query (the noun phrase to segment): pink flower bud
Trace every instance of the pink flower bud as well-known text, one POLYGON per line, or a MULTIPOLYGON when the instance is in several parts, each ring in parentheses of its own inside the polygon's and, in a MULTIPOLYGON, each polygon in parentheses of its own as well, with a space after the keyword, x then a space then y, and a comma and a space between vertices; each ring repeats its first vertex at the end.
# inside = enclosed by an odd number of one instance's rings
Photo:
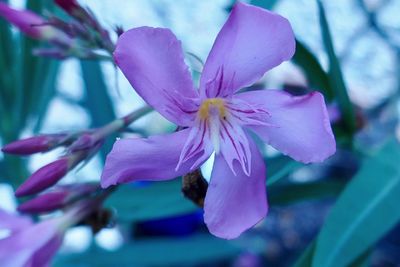
POLYGON ((55 3, 69 14, 71 15, 72 14, 75 12, 80 10, 82 8, 76 0, 55 0, 55 3))
POLYGON ((41 195, 26 202, 18 206, 18 211, 26 213, 40 213, 53 211, 57 209, 62 208, 65 204, 69 195, 69 193, 65 191, 61 191, 59 192, 52 192, 41 195))
POLYGON ((85 183, 81 184, 77 184, 67 185, 60 186, 52 192, 45 193, 25 202, 18 206, 18 211, 26 213, 39 213, 50 212, 55 210, 60 209, 82 197, 82 196, 86 196, 86 197, 94 192, 98 189, 98 185, 93 183, 85 183))
POLYGON ((16 191, 15 195, 18 197, 30 195, 38 193, 50 187, 55 184, 67 173, 71 166, 69 158, 61 158, 41 168, 31 175, 16 191))
POLYGON ((22 155, 28 155, 41 152, 45 152, 54 148, 58 145, 65 139, 66 135, 64 134, 54 134, 52 135, 44 135, 36 136, 16 141, 6 145, 2 148, 2 152, 11 154, 22 155))
POLYGON ((66 34, 52 26, 47 24, 45 20, 38 15, 28 10, 17 10, 12 8, 6 4, 0 1, 0 17, 2 17, 8 21, 19 29, 24 33, 32 38, 42 40, 46 40, 51 42, 55 42, 61 44, 67 45, 71 44, 72 40, 66 34))

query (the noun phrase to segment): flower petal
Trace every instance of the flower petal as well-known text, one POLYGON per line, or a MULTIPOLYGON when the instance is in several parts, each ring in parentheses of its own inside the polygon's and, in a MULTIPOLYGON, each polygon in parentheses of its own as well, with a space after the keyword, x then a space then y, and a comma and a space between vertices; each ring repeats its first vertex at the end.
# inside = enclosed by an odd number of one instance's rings
POLYGON ((209 97, 224 96, 231 94, 243 87, 251 85, 263 76, 265 72, 274 67, 289 59, 293 56, 295 49, 295 41, 292 29, 288 21, 279 15, 257 7, 238 2, 234 7, 227 21, 218 35, 205 64, 201 79, 200 86, 201 94, 209 97))
POLYGON ((31 219, 27 216, 23 216, 16 214, 10 213, 4 210, 0 209, 0 229, 7 229, 13 232, 16 231, 23 229, 32 225, 32 223, 31 219))
POLYGON ((19 231, 4 239, 0 239, 0 261, 2 267, 33 266, 44 266, 43 264, 37 265, 29 264, 36 260, 35 257, 39 256, 38 263, 46 263, 43 261, 50 259, 57 250, 61 244, 52 242, 55 238, 62 239, 62 234, 59 230, 59 220, 55 219, 49 219, 51 220, 44 221, 19 231), (37 255, 38 252, 47 250, 45 258, 43 254, 37 255))
POLYGON ((305 163, 316 162, 321 162, 336 152, 336 145, 330 124, 323 96, 318 92, 314 92, 304 96, 295 97, 285 92, 278 90, 260 90, 250 92, 242 93, 235 96, 253 105, 262 106, 269 112, 270 116, 268 119, 270 126, 247 126, 256 132, 263 140, 282 152, 297 160, 305 163))
POLYGON ((107 157, 101 180, 101 184, 104 188, 112 185, 134 181, 143 180, 169 180, 189 172, 198 158, 202 156, 202 152, 200 152, 181 164, 178 170, 176 169, 182 150, 191 130, 189 128, 181 131, 166 135, 153 136, 147 139, 141 138, 131 138, 118 140, 114 145, 113 149, 107 157))
POLYGON ((204 211, 205 210, 204 219, 210 232, 215 235, 222 238, 230 239, 238 237, 241 233, 258 223, 266 215, 268 208, 266 194, 266 187, 265 182, 266 174, 266 170, 263 158, 252 140, 249 140, 252 156, 252 169, 249 177, 244 173, 242 167, 235 161, 235 166, 236 176, 233 174, 231 169, 221 154, 216 156, 209 187, 206 195, 204 211))
POLYGON ((120 36, 114 54, 115 61, 136 91, 146 102, 171 121, 179 125, 188 126, 194 117, 193 102, 198 97, 198 93, 193 87, 191 76, 185 63, 180 42, 170 30, 166 29, 146 27, 141 27, 129 30, 120 36))

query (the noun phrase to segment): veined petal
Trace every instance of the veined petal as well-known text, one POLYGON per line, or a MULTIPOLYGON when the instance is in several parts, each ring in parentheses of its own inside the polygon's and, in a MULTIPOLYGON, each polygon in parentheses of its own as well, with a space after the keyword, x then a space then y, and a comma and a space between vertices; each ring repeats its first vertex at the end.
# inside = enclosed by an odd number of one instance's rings
POLYGON ((266 175, 266 170, 263 158, 252 140, 248 140, 252 154, 251 161, 252 168, 249 176, 244 173, 242 168, 235 160, 234 167, 236 175, 233 172, 221 154, 216 156, 209 187, 206 195, 204 211, 205 211, 204 218, 210 232, 215 235, 222 238, 230 239, 238 237, 241 233, 253 226, 265 217, 268 209, 267 202, 265 181, 266 175))
POLYGON ((257 7, 238 2, 234 7, 227 21, 218 35, 205 64, 200 83, 201 94, 208 97, 226 96, 232 94, 240 88, 251 85, 263 76, 265 72, 274 67, 289 59, 293 56, 295 49, 295 41, 292 29, 289 23, 286 19, 279 15, 257 7))
POLYGON ((107 157, 101 180, 101 184, 104 188, 112 185, 134 181, 142 180, 167 180, 175 178, 188 172, 193 168, 198 167, 194 164, 200 156, 201 158, 203 152, 201 150, 188 160, 184 162, 176 169, 182 150, 191 130, 189 128, 181 131, 165 135, 153 136, 149 138, 135 138, 123 139, 116 141, 112 150, 107 157))
POLYGON ((193 104, 198 97, 198 92, 194 89, 191 77, 184 59, 181 44, 170 30, 161 28, 141 27, 132 29, 122 34, 119 39, 114 54, 115 61, 131 84, 140 96, 150 105, 172 122, 182 126, 186 126, 191 125, 196 110, 192 110, 193 104))
POLYGON ((240 124, 233 118, 228 118, 221 121, 220 132, 220 141, 221 153, 225 159, 232 172, 236 175, 236 172, 234 166, 235 161, 239 161, 238 162, 242 168, 242 170, 246 175, 250 176, 252 157, 249 141, 247 136, 243 130, 240 124))
POLYGON ((212 153, 214 149, 211 142, 210 137, 209 128, 206 120, 199 121, 199 119, 193 127, 192 127, 182 150, 176 169, 179 169, 182 164, 200 153, 203 155, 199 157, 198 156, 196 161, 195 161, 189 171, 195 170, 194 169, 209 158, 212 153))
POLYGON ((304 96, 295 97, 285 92, 278 90, 259 90, 239 94, 234 96, 254 105, 263 106, 271 114, 267 121, 273 126, 247 126, 254 131, 267 143, 294 159, 305 163, 316 162, 321 162, 336 152, 336 145, 330 124, 323 96, 319 92, 314 92, 304 96))

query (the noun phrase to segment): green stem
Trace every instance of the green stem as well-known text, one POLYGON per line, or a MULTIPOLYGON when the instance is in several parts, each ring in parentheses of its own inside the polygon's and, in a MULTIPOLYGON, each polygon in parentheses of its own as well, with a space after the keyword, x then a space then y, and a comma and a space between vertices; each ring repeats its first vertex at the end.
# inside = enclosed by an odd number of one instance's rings
POLYGON ((130 125, 133 122, 143 116, 147 114, 153 110, 154 109, 148 106, 146 106, 134 111, 123 117, 115 120, 104 126, 96 131, 93 135, 95 139, 96 140, 100 140, 112 134, 120 131, 124 129, 130 125))

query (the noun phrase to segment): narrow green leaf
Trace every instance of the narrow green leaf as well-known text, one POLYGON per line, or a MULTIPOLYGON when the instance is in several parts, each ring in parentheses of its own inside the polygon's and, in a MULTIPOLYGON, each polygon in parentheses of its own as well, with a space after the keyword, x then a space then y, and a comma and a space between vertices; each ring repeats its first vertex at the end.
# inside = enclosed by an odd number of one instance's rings
POLYGON ((292 159, 286 156, 281 155, 273 158, 266 158, 264 159, 265 163, 268 167, 267 172, 267 185, 269 186, 276 183, 280 180, 285 177, 290 173, 304 165, 305 164, 303 164, 292 159))
POLYGON ((304 251, 301 255, 299 259, 293 264, 293 267, 309 267, 312 265, 312 261, 315 251, 315 241, 313 241, 304 251))
POLYGON ((271 205, 286 205, 291 203, 315 199, 319 199, 338 195, 344 187, 345 183, 338 181, 318 181, 316 182, 298 183, 294 183, 278 185, 273 185, 268 188, 268 195, 269 201, 271 205))
POLYGON ((302 68, 312 89, 314 89, 321 92, 324 96, 327 101, 330 102, 334 99, 335 95, 334 91, 330 84, 328 74, 325 72, 315 56, 309 51, 307 47, 298 40, 296 40, 296 50, 295 54, 293 58, 295 64, 302 68))
POLYGON ((279 0, 252 0, 251 3, 253 5, 261 7, 269 10, 273 9, 276 4, 277 4, 279 0))
POLYGON ((239 248, 228 241, 214 237, 209 234, 199 234, 197 235, 179 238, 155 238, 138 240, 115 251, 107 251, 100 249, 93 249, 81 254, 73 254, 60 257, 54 266, 95 266, 99 267, 114 266, 124 267, 133 266, 190 266, 194 264, 199 266, 203 266, 208 263, 231 258, 239 253, 239 248))
POLYGON ((347 130, 350 136, 355 132, 355 116, 353 106, 349 98, 347 90, 342 73, 339 61, 336 55, 334 48, 333 42, 328 23, 323 5, 321 1, 317 0, 320 19, 320 23, 322 35, 322 37, 329 62, 329 81, 334 91, 337 98, 338 104, 347 130))
POLYGON ((124 221, 140 221, 180 215, 189 213, 195 211, 197 208, 192 202, 184 198, 183 194, 181 192, 181 179, 173 179, 175 180, 163 182, 157 182, 140 186, 124 185, 120 186, 116 192, 112 194, 106 202, 106 205, 116 209, 117 213, 118 219, 124 221))
MULTIPOLYGON (((116 116, 114 111, 113 104, 110 98, 109 94, 101 68, 100 63, 96 61, 92 61, 82 60, 81 63, 82 77, 84 81, 85 87, 85 93, 86 93, 84 101, 85 106, 90 114, 92 121, 92 127, 100 127, 114 120, 115 120, 116 116)), ((101 152, 102 159, 105 160, 106 156, 111 150, 113 144, 117 136, 113 135, 107 139, 102 147, 101 152)))
POLYGON ((58 77, 58 73, 60 65, 60 62, 56 60, 51 60, 46 62, 46 72, 41 75, 41 85, 39 85, 41 88, 40 93, 37 97, 36 104, 33 108, 34 108, 33 113, 36 114, 36 123, 34 128, 34 132, 38 132, 40 129, 44 118, 48 110, 49 103, 54 97, 57 91, 56 82, 58 77))
POLYGON ((400 195, 400 167, 398 160, 400 157, 400 144, 395 140, 391 140, 380 150, 373 156, 366 160, 358 174, 352 180, 342 193, 328 216, 324 225, 318 237, 315 255, 312 266, 319 267, 337 267, 346 266, 358 257, 377 241, 395 225, 400 221, 400 210, 398 207, 398 199, 400 195))
MULTIPOLYGON (((315 240, 313 240, 301 255, 299 259, 291 266, 294 267, 308 267, 312 266, 312 261, 314 256, 315 250, 315 240)), ((367 252, 363 254, 350 264, 348 267, 367 267, 368 265, 369 260, 370 256, 370 251, 367 251, 367 252)))

